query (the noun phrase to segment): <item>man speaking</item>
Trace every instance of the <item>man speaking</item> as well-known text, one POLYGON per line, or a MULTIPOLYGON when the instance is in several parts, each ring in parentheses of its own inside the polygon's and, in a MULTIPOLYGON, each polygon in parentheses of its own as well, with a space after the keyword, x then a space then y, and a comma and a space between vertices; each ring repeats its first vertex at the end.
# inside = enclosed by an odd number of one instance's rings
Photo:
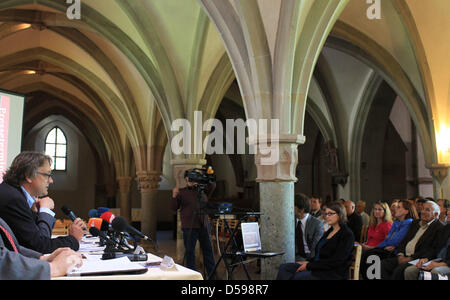
POLYGON ((51 164, 52 160, 49 156, 36 152, 30 152, 26 151, 19 154, 13 161, 10 167, 3 176, 3 181, 0 185, 0 216, 11 228, 20 244, 25 247, 41 253, 51 253, 57 249, 63 247, 68 247, 76 251, 79 249, 79 243, 84 233, 83 229, 84 223, 80 219, 76 219, 70 228, 69 235, 65 237, 51 238, 51 233, 56 220, 54 217, 54 203, 52 199, 47 196, 49 184, 53 183, 51 171, 51 164))

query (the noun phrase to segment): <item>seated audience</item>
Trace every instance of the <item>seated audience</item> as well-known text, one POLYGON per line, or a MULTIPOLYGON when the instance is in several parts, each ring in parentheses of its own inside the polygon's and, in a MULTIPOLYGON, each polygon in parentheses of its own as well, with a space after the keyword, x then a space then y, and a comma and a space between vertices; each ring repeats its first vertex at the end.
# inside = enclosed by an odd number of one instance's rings
POLYGON ((296 261, 304 260, 309 259, 315 256, 315 248, 323 233, 322 228, 322 223, 316 218, 309 214, 310 210, 311 201, 306 195, 302 194, 296 194, 294 202, 294 210, 296 218, 295 240, 296 246, 296 261))
POLYGON ((450 200, 446 199, 438 199, 437 203, 440 207, 440 212, 439 221, 444 225, 448 224, 449 223, 448 212, 450 208, 450 200))
POLYGON ((321 216, 321 207, 322 199, 318 196, 312 196, 311 199, 311 208, 310 215, 317 218, 321 216))
POLYGON ((321 215, 318 219, 322 222, 323 226, 323 232, 327 232, 330 227, 327 222, 325 216, 327 205, 326 203, 322 203, 321 208, 321 215))
POLYGON ((357 202, 356 206, 356 210, 358 214, 362 217, 362 223, 364 226, 368 226, 369 225, 370 217, 365 211, 366 207, 366 203, 363 201, 361 200, 357 202))
POLYGON ((427 201, 423 206, 420 219, 412 222, 407 234, 398 246, 398 253, 396 257, 385 259, 381 261, 381 279, 388 280, 386 279, 402 280, 404 277, 404 270, 411 264, 407 264, 411 261, 420 258, 427 257, 427 254, 434 251, 432 246, 433 242, 436 238, 439 231, 443 226, 438 220, 440 212, 439 206, 434 201, 427 201))
MULTIPOLYGON (((433 273, 443 275, 450 275, 450 223, 445 226, 440 230, 433 244, 433 248, 434 252, 427 253, 427 257, 420 258, 416 265, 411 265, 406 268, 404 274, 405 280, 417 280, 420 270, 430 271, 433 273), (427 263, 430 264, 423 265, 427 263)), ((450 211, 448 211, 446 216, 450 216, 450 211)))
POLYGON ((367 236, 367 242, 362 245, 363 251, 367 251, 376 247, 385 240, 392 226, 392 218, 390 209, 387 204, 382 202, 379 202, 375 204, 371 214, 370 219, 367 236))
POLYGON ((395 219, 395 211, 398 206, 398 204, 400 200, 398 199, 394 199, 391 204, 390 206, 391 216, 393 216, 395 219))
POLYGON ((347 224, 348 226, 352 231, 354 235, 355 239, 355 241, 360 242, 361 233, 362 227, 362 217, 358 214, 355 211, 355 203, 350 200, 346 200, 344 205, 346 209, 348 222, 347 224))
POLYGON ((338 203, 331 203, 326 209, 325 215, 328 223, 331 227, 322 237, 318 243, 315 250, 315 257, 306 261, 302 261, 295 263, 289 263, 281 265, 276 279, 283 280, 344 280, 349 278, 349 268, 352 262, 352 255, 354 247, 354 235, 346 224, 346 212, 344 207, 338 203))
POLYGON ((57 277, 66 275, 67 271, 74 267, 75 265, 80 266, 82 263, 81 255, 68 248, 60 248, 54 251, 51 255, 45 256, 33 250, 20 246, 16 238, 8 225, 0 217, 0 280, 38 280, 49 279, 52 277, 57 277))
POLYGON ((397 247, 402 240, 405 236, 408 231, 412 221, 418 219, 417 213, 413 204, 407 200, 401 200, 398 204, 397 208, 395 211, 396 215, 395 220, 386 238, 382 242, 378 244, 376 248, 369 250, 363 252, 361 258, 360 271, 363 278, 367 280, 367 258, 372 255, 377 255, 381 259, 385 259, 390 257, 394 257, 397 253, 397 247))

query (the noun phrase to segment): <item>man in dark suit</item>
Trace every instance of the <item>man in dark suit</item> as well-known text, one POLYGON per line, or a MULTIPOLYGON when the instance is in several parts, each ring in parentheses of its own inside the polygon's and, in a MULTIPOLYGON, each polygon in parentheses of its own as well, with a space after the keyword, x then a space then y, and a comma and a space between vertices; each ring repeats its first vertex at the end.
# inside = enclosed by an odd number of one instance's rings
POLYGON ((296 220, 295 240, 296 244, 296 261, 301 261, 309 259, 315 256, 315 248, 323 233, 322 222, 316 218, 309 214, 310 213, 311 203, 310 199, 305 194, 296 194, 294 201, 294 209, 296 220))
POLYGON ((0 280, 47 280, 53 277, 57 277, 65 275, 68 269, 74 266, 82 264, 81 255, 67 248, 60 248, 48 256, 42 256, 42 254, 27 248, 20 246, 16 238, 8 225, 0 217, 0 280))
POLYGON ((355 203, 350 200, 346 200, 344 205, 346 210, 347 214, 348 223, 347 224, 353 233, 356 242, 360 242, 362 228, 363 220, 362 222, 362 217, 358 214, 356 213, 355 208, 355 203))
POLYGON ((437 237, 437 234, 443 226, 438 220, 440 212, 439 206, 434 201, 428 201, 423 204, 420 220, 416 220, 411 223, 410 228, 403 240, 399 243, 397 257, 385 259, 381 261, 381 279, 386 280, 390 279, 397 280, 404 280, 404 270, 410 265, 409 262, 413 260, 425 257, 428 257, 434 253, 433 242, 437 237))
POLYGON ((47 195, 49 185, 53 183, 51 171, 51 158, 43 154, 36 152, 22 152, 16 157, 3 177, 4 182, 0 184, 0 217, 4 219, 12 229, 20 244, 35 251, 42 253, 50 253, 61 247, 68 247, 76 251, 79 249, 79 243, 84 233, 83 229, 84 224, 80 219, 76 219, 71 227, 69 236, 51 239, 51 234, 55 221, 53 209, 54 209, 54 203, 52 199, 48 197, 42 197, 47 195))

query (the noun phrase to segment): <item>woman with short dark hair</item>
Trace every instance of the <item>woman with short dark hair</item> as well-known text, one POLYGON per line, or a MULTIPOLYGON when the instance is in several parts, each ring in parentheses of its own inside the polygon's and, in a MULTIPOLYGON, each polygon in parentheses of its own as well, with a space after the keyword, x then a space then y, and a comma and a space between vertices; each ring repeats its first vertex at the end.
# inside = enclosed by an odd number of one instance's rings
POLYGON ((352 262, 352 254, 354 246, 354 237, 352 232, 346 224, 347 220, 345 208, 339 202, 333 202, 326 208, 325 215, 326 220, 331 227, 322 237, 316 247, 315 256, 307 261, 285 264, 281 265, 278 274, 277 279, 286 280, 346 280, 349 276, 349 268, 352 262))

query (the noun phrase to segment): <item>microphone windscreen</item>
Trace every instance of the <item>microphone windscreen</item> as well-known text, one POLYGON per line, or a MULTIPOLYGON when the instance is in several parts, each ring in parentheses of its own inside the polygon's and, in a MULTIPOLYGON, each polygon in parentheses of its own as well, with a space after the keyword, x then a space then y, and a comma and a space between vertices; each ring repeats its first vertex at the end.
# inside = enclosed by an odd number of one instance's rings
POLYGON ((100 235, 100 230, 95 227, 90 227, 89 232, 92 236, 96 236, 95 237, 100 235))
POLYGON ((90 228, 94 227, 98 229, 99 230, 101 230, 103 219, 99 218, 90 218, 88 222, 88 227, 90 228))
POLYGON ((96 209, 93 209, 89 210, 88 214, 89 218, 94 218, 98 217, 98 211, 96 209))
POLYGON ((115 219, 115 215, 108 211, 108 212, 103 213, 100 217, 101 218, 110 224, 111 224, 114 219, 115 219))
POLYGON ((127 220, 122 217, 118 216, 116 217, 115 217, 111 224, 112 226, 116 231, 123 232, 128 231, 126 230, 128 225, 127 220))
POLYGON ((98 216, 100 216, 104 213, 110 210, 108 209, 110 208, 104 207, 99 207, 97 208, 98 214, 98 216))

